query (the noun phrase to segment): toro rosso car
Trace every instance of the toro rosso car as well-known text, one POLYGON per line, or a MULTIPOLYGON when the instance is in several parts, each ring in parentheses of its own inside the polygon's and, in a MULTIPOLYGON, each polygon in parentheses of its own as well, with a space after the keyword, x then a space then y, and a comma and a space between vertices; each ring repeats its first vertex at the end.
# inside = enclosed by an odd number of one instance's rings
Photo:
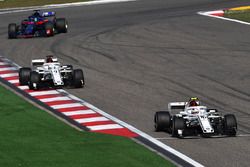
POLYGON ((73 69, 73 65, 62 65, 58 62, 57 58, 53 58, 53 56, 47 56, 47 58, 45 59, 38 59, 32 60, 31 64, 31 68, 27 67, 21 68, 19 70, 19 79, 20 85, 28 85, 30 89, 34 90, 42 88, 55 87, 59 87, 68 86, 76 88, 80 88, 84 86, 85 84, 83 72, 81 69, 73 69))
POLYGON ((197 136, 198 135, 205 137, 215 136, 217 135, 236 136, 237 128, 237 124, 236 117, 232 114, 227 114, 223 116, 215 109, 209 109, 205 106, 200 105, 198 98, 192 98, 187 102, 174 102, 168 104, 168 111, 160 111, 156 112, 154 117, 155 127, 155 131, 166 131, 173 134, 171 135, 174 137, 197 136), (172 111, 178 109, 182 110, 177 114, 170 115, 172 111))
POLYGON ((53 34, 62 33, 67 33, 67 29, 68 27, 67 22, 65 18, 56 18, 56 13, 54 12, 40 12, 39 10, 35 10, 33 14, 26 19, 23 20, 20 25, 18 25, 14 23, 9 24, 8 29, 8 35, 9 39, 17 38, 34 37, 49 37, 55 35, 53 34), (49 18, 49 17, 54 17, 50 19, 49 18))

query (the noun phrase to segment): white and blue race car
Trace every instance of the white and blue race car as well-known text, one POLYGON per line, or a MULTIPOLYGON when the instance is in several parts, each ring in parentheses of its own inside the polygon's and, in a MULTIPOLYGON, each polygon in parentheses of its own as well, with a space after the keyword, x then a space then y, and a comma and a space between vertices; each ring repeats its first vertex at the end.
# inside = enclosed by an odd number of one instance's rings
POLYGON ((231 114, 227 114, 223 116, 215 109, 209 109, 205 106, 200 105, 198 98, 190 98, 189 102, 173 102, 168 104, 168 111, 160 111, 156 112, 154 117, 155 129, 157 131, 165 131, 171 133, 173 137, 177 137, 194 136, 200 135, 204 137, 216 136, 217 135, 236 136, 237 128, 237 123, 235 115, 231 114), (176 109, 182 110, 177 114, 169 114, 174 110, 178 110, 176 109))
POLYGON ((80 88, 84 87, 85 83, 83 71, 80 69, 73 69, 73 65, 62 65, 58 62, 57 58, 52 57, 54 56, 49 55, 46 59, 38 59, 32 60, 31 65, 33 67, 24 67, 19 69, 19 79, 20 85, 28 85, 30 89, 35 90, 43 88, 52 88, 50 87, 56 88, 60 88, 66 86, 68 86, 76 88, 80 88))

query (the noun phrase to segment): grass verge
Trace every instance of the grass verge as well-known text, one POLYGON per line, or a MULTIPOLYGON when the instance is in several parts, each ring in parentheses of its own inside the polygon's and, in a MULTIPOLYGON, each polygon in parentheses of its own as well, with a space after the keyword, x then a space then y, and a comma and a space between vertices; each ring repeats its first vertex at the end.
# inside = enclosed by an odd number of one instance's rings
POLYGON ((229 18, 243 21, 248 22, 250 22, 250 10, 234 11, 232 11, 228 10, 230 11, 225 11, 224 16, 225 17, 229 18))
POLYGON ((80 132, 65 124, 49 114, 37 108, 13 93, 0 86, 0 138, 0 166, 9 167, 19 166, 22 167, 70 167, 117 167, 115 166, 124 167, 172 167, 173 165, 158 155, 129 139, 122 137, 86 132, 80 132))
POLYGON ((54 1, 50 0, 2 0, 2 1, 0 0, 0 8, 7 8, 20 7, 37 6, 52 4, 58 4, 74 2, 80 2, 91 1, 89 0, 52 0, 54 1))

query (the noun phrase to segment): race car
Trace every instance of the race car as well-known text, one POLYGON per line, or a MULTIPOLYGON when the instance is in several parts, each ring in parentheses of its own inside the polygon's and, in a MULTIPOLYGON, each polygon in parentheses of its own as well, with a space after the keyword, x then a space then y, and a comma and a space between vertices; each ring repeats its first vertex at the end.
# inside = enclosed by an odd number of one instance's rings
POLYGON ((17 23, 12 23, 8 25, 8 35, 9 39, 18 38, 39 37, 47 37, 54 36, 54 34, 63 33, 67 33, 68 26, 67 21, 65 18, 56 18, 56 13, 54 12, 42 12, 39 10, 35 10, 33 14, 28 17, 28 18, 23 20, 20 25, 15 24, 17 23), (52 17, 54 18, 49 19, 47 18, 52 17))
POLYGON ((231 114, 227 114, 223 116, 215 109, 210 109, 205 106, 200 105, 200 102, 198 98, 195 97, 190 99, 188 102, 173 102, 168 104, 168 111, 159 111, 155 113, 154 119, 155 127, 155 131, 165 131, 171 133, 173 137, 177 137, 196 136, 208 137, 220 135, 232 136, 236 136, 237 128, 237 123, 235 115, 231 114), (179 109, 179 113, 170 115, 170 113, 179 109))
POLYGON ((58 61, 58 59, 53 57, 54 56, 49 55, 44 59, 38 59, 32 60, 31 64, 32 66, 31 68, 27 67, 20 68, 19 71, 19 81, 20 85, 28 85, 31 90, 36 90, 42 88, 52 87, 56 88, 60 88, 64 86, 68 86, 76 88, 80 88, 84 86, 85 84, 83 72, 81 69, 73 69, 73 65, 61 65, 58 61))

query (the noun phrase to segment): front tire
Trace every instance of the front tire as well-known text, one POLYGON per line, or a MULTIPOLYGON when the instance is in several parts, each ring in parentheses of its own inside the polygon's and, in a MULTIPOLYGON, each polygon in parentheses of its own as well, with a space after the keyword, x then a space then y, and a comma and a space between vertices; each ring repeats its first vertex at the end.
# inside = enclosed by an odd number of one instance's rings
POLYGON ((66 19, 64 18, 60 18, 56 19, 56 21, 55 26, 58 33, 67 33, 68 29, 68 24, 66 19))
POLYGON ((169 112, 167 111, 160 111, 156 112, 154 117, 155 129, 156 132, 167 130, 171 129, 170 128, 171 122, 171 117, 169 112))
POLYGON ((39 73, 35 72, 37 71, 32 71, 30 74, 30 78, 29 87, 32 91, 33 90, 39 89, 40 80, 40 76, 39 73))
POLYGON ((172 136, 175 137, 179 137, 178 130, 184 130, 185 128, 185 120, 181 117, 179 117, 173 116, 172 121, 172 136))
POLYGON ((20 85, 28 85, 28 84, 30 80, 30 76, 31 68, 23 67, 25 68, 20 68, 19 71, 19 81, 20 85))
POLYGON ((77 70, 73 70, 73 78, 72 83, 73 81, 73 86, 76 88, 82 88, 85 84, 83 72, 81 69, 75 69, 77 70))
POLYGON ((9 39, 13 39, 17 38, 17 25, 14 23, 12 23, 8 25, 8 37, 9 39))
POLYGON ((231 136, 236 136, 237 130, 237 121, 235 115, 231 114, 228 114, 224 116, 224 131, 226 135, 231 136))

